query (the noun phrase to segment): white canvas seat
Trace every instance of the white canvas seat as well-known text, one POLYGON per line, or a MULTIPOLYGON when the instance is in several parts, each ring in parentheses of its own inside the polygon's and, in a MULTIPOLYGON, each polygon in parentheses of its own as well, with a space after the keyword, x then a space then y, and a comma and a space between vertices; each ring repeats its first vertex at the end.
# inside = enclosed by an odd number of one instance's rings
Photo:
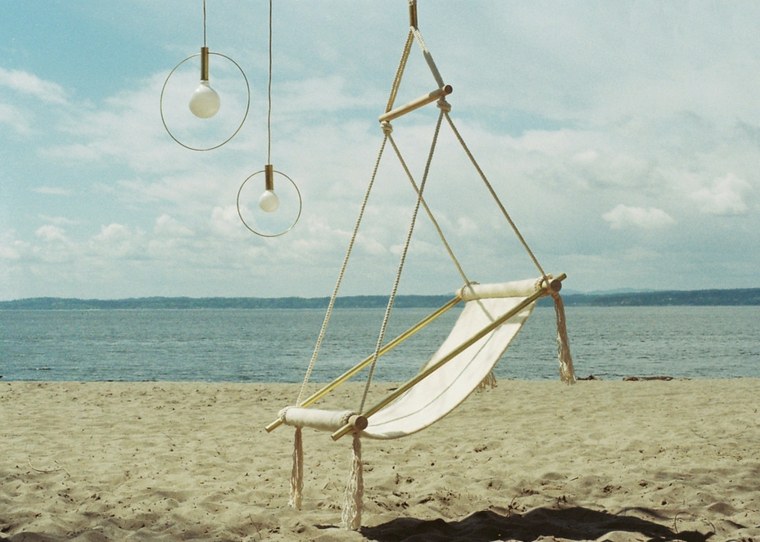
MULTIPOLYGON (((503 324, 472 344, 389 405, 368 418, 368 427, 362 432, 362 436, 378 439, 390 439, 402 437, 417 432, 434 423, 452 411, 471 394, 490 373, 532 312, 535 301, 503 324)), ((424 367, 430 367, 453 350, 464 343, 499 317, 513 309, 526 297, 491 297, 468 300, 449 335, 424 367)))

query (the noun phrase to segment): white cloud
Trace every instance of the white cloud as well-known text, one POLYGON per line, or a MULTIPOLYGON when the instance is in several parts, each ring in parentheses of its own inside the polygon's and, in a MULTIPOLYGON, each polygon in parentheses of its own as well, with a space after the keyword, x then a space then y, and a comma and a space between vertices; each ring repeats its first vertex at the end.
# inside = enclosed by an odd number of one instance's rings
POLYGON ((611 210, 603 214, 602 218, 609 223, 611 229, 624 229, 631 228, 649 230, 662 228, 674 224, 675 220, 663 210, 651 207, 647 208, 626 206, 621 203, 611 210))
POLYGON ((0 259, 6 260, 6 263, 12 261, 20 260, 22 252, 24 248, 24 243, 13 239, 10 233, 7 233, 0 238, 0 259))
POLYGON ((102 227, 99 233, 93 237, 89 244, 88 251, 92 256, 111 259, 111 264, 118 264, 119 259, 145 259, 147 255, 145 234, 141 230, 131 228, 122 224, 113 223, 102 227))
POLYGON ((44 215, 40 215, 39 218, 49 224, 57 226, 69 226, 78 224, 78 221, 68 217, 58 216, 44 215))
POLYGON ((106 226, 102 226, 99 234, 95 236, 94 240, 100 242, 108 242, 119 241, 131 238, 132 234, 129 228, 120 224, 113 223, 106 226))
POLYGON ((235 205, 229 205, 224 207, 214 207, 211 211, 211 215, 209 223, 210 231, 214 234, 223 238, 236 239, 241 239, 244 235, 237 209, 235 205))
POLYGON ((39 186, 32 189, 32 191, 39 194, 57 196, 69 196, 71 193, 69 189, 64 188, 60 187, 46 186, 39 186))
POLYGON ((66 242, 67 238, 63 229, 57 226, 51 225, 42 226, 36 230, 35 235, 39 238, 47 242, 54 242, 58 241, 62 242, 66 242))
POLYGON ((194 234, 193 230, 186 226, 167 214, 163 214, 156 219, 154 231, 157 235, 164 236, 179 237, 183 238, 192 236, 194 234))
POLYGON ((19 134, 24 135, 31 133, 31 127, 29 122, 25 115, 16 107, 4 103, 0 103, 0 125, 4 125, 9 127, 19 134))
POLYGON ((86 144, 76 143, 63 145, 56 145, 44 150, 42 155, 47 158, 55 160, 62 163, 69 164, 92 162, 102 158, 104 154, 97 143, 90 143, 86 144))
POLYGON ((288 114, 301 114, 305 112, 323 115, 328 113, 332 115, 344 110, 360 109, 379 110, 378 104, 383 104, 387 98, 384 94, 384 90, 377 89, 363 90, 362 94, 357 94, 357 84, 352 89, 343 77, 336 75, 331 75, 322 77, 288 82, 278 87, 278 111, 288 114))
POLYGON ((127 90, 107 99, 97 107, 89 105, 80 109, 67 111, 60 115, 61 119, 56 127, 58 131, 67 135, 44 147, 40 151, 44 157, 70 167, 97 164, 117 164, 138 173, 149 172, 153 175, 158 173, 185 171, 200 161, 199 153, 190 152, 173 142, 162 126, 157 108, 160 73, 144 79, 127 90))
POLYGON ((55 82, 47 81, 31 73, 20 70, 10 70, 0 67, 0 85, 22 94, 31 96, 49 104, 67 104, 67 96, 63 87, 55 82))
POLYGON ((752 188, 749 183, 733 174, 729 173, 723 177, 716 179, 711 186, 698 190, 691 194, 691 198, 698 203, 700 210, 704 213, 716 215, 738 215, 746 213, 748 209, 745 199, 747 194, 752 188))

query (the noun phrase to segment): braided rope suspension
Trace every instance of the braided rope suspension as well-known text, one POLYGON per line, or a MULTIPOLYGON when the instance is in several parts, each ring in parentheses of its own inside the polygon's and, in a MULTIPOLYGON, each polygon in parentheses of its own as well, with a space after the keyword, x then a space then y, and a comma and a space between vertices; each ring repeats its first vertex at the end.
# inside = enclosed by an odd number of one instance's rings
POLYGON ((535 255, 517 226, 502 203, 495 190, 468 147, 453 122, 448 112, 445 112, 446 119, 452 131, 484 183, 500 210, 531 259, 543 278, 548 282, 547 275, 535 255))
MULTIPOLYGON (((443 118, 442 110, 438 118, 421 182, 404 244, 390 296, 388 301, 373 355, 360 406, 358 412, 363 412, 366 401, 379 356, 380 350, 384 341, 385 334, 397 293, 400 281, 413 235, 418 215, 423 199, 423 192, 426 185, 431 164, 437 143, 443 118)), ((386 139, 390 139, 393 147, 397 148, 391 134, 390 123, 385 123, 384 128, 386 139)))
MULTIPOLYGON (((389 141, 416 195, 416 200, 397 270, 376 343, 362 397, 359 412, 363 410, 382 346, 416 223, 420 206, 424 209, 445 249, 466 287, 470 286, 471 282, 446 237, 423 195, 444 116, 454 135, 523 247, 543 278, 548 280, 547 275, 522 234, 502 203, 493 187, 455 126, 450 116, 450 106, 443 96, 437 103, 440 110, 422 180, 418 185, 392 135, 392 125, 385 120, 382 124, 384 137, 380 147, 369 184, 365 193, 337 279, 296 403, 300 407, 304 394, 320 352, 334 308, 335 304, 359 231, 386 146, 389 141)), ((413 43, 417 43, 438 86, 443 88, 444 82, 417 26, 415 11, 394 78, 385 112, 391 111, 396 100, 413 43)), ((410 0, 410 7, 414 8, 417 0, 410 0)))
POLYGON ((406 40, 401 59, 397 68, 386 108, 386 112, 390 111, 393 107, 409 56, 414 39, 414 33, 411 29, 406 40))
MULTIPOLYGON (((327 310, 308 366, 295 405, 300 406, 304 398, 304 394, 320 352, 333 311, 334 307, 357 236, 376 177, 379 167, 392 128, 389 124, 382 126, 385 136, 381 144, 375 163, 371 178, 364 196, 340 270, 336 283, 329 301, 327 310)), ((396 72, 387 105, 386 111, 390 111, 393 107, 415 37, 413 27, 408 34, 396 72)))
POLYGON ((369 198, 375 182, 380 164, 388 138, 386 134, 381 144, 375 163, 371 178, 364 196, 340 270, 333 292, 330 298, 328 306, 318 337, 313 353, 297 398, 296 405, 301 406, 304 393, 309 381, 319 354, 332 314, 334 307, 345 273, 354 246, 358 235, 358 231, 364 216, 369 198))
MULTIPOLYGON (((460 262, 444 234, 442 228, 423 196, 421 188, 418 186, 406 162, 393 138, 391 138, 390 142, 407 177, 412 187, 420 199, 422 206, 438 235, 451 260, 455 266, 466 287, 469 287, 471 282, 464 270, 460 262)), ((439 100, 439 106, 444 112, 449 104, 444 100, 439 100)))

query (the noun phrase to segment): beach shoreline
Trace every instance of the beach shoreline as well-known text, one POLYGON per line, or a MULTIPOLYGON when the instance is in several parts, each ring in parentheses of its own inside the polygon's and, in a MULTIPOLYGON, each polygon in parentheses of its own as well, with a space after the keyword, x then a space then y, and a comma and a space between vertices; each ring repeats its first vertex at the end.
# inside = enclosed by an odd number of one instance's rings
MULTIPOLYGON (((264 429, 281 408, 296 401, 299 384, 68 382, 0 382, 0 415, 4 452, 0 458, 0 540, 338 540, 634 540, 649 539, 720 540, 760 538, 760 456, 759 378, 717 380, 582 381, 571 387, 555 381, 501 381, 496 388, 475 393, 447 418, 420 433, 395 441, 363 440, 365 506, 361 532, 338 528, 350 457, 350 439, 333 442, 328 434, 304 429, 305 484, 302 511, 287 506, 293 444, 293 428, 282 427, 268 434, 264 429)), ((331 396, 327 406, 355 407, 361 394, 361 384, 349 384, 331 396)), ((376 383, 379 395, 395 387, 391 383, 376 383)))

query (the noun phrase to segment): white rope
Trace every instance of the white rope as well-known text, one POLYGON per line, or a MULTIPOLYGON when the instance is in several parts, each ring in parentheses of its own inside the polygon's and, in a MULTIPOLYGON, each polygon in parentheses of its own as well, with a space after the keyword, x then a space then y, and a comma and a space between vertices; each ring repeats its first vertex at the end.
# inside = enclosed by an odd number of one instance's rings
MULTIPOLYGON (((382 127, 385 135, 379 151, 377 157, 370 182, 365 194, 339 274, 335 287, 329 301, 328 306, 316 344, 295 405, 300 406, 323 342, 334 307, 335 302, 358 234, 359 227, 363 219, 369 197, 376 178, 380 163, 392 126, 388 123, 383 123, 382 127)), ((391 111, 397 94, 414 39, 414 31, 410 29, 394 79, 386 111, 391 111)))
POLYGON ((576 381, 575 377, 572 357, 570 352, 568 334, 567 334, 565 313, 563 300, 558 292, 552 292, 552 296, 555 304, 555 308, 557 331, 557 340, 559 367, 561 380, 568 384, 572 384, 576 381))
POLYGON ((301 427, 296 427, 295 432, 294 440, 293 463, 290 481, 290 493, 289 506, 300 511, 302 503, 303 481, 303 454, 302 431, 301 427))
MULTIPOLYGON (((407 177, 412 187, 417 195, 420 199, 423 207, 449 256, 463 281, 464 286, 468 288, 471 282, 454 252, 436 218, 422 194, 400 150, 392 137, 390 142, 407 177)), ((438 104, 442 111, 450 110, 450 106, 444 99, 440 99, 438 104)))
MULTIPOLYGON (((472 289, 472 282, 468 276, 448 241, 440 225, 432 211, 425 200, 406 162, 393 138, 391 138, 390 142, 410 183, 420 199, 424 208, 446 251, 450 259, 456 268, 464 284, 463 289, 472 289)), ((438 102, 438 106, 443 113, 448 114, 451 109, 450 104, 442 97, 438 102)), ((495 375, 491 372, 484 382, 484 386, 495 387, 496 383, 495 375)), ((478 299, 477 302, 484 314, 492 321, 496 319, 478 299)))
POLYGON ((443 87, 445 85, 444 81, 437 68, 431 54, 424 41, 421 33, 418 28, 413 28, 412 31, 423 53, 423 55, 439 88, 443 87))
POLYGON ((301 406, 304 394, 317 359, 331 318, 334 307, 353 248, 355 244, 359 228, 362 221, 371 192, 375 182, 380 164, 388 138, 387 133, 383 140, 377 156, 372 175, 363 199, 360 209, 339 273, 333 292, 330 298, 328 306, 317 341, 296 402, 296 406, 301 406))
MULTIPOLYGON (((386 143, 392 130, 390 123, 383 123, 382 127, 385 135, 378 154, 370 182, 360 209, 335 287, 331 296, 321 329, 295 405, 300 406, 307 386, 320 352, 332 314, 337 296, 358 234, 358 230, 363 218, 369 196, 373 186, 386 143)), ((410 28, 392 86, 386 112, 391 110, 396 98, 411 49, 412 43, 416 40, 423 52, 435 79, 440 87, 444 86, 443 80, 418 29, 410 28)), ((385 330, 399 280, 397 276, 392 296, 389 301, 373 360, 361 404, 363 409, 366 398, 370 381, 374 372, 380 347, 385 334, 385 330)), ((418 190, 418 200, 414 214, 414 221, 421 201, 434 224, 448 251, 466 284, 469 282, 435 220, 427 205, 421 198, 421 190, 418 190)), ((271 0, 270 1, 270 51, 271 49, 271 0)), ((436 128, 436 140, 440 127, 441 117, 436 128)), ((429 162, 426 168, 426 178, 429 167, 429 162)), ((403 260, 399 268, 403 268, 403 260)), ((270 70, 270 85, 271 83, 271 68, 270 70)))
POLYGON ((402 54, 393 82, 388 102, 386 108, 386 112, 389 112, 393 107, 396 98, 411 49, 412 44, 414 41, 414 35, 412 30, 410 29, 402 54))
POLYGON ((515 234, 519 240, 543 278, 548 281, 548 276, 543 269, 538 260, 504 206, 495 191, 492 185, 480 167, 475 158, 467 146, 458 130, 456 128, 448 112, 445 113, 446 118, 452 130, 463 149, 478 173, 488 190, 515 234))
MULTIPOLYGON (((438 118, 427 161, 408 229, 390 296, 388 301, 373 355, 360 406, 358 412, 363 413, 369 390, 379 357, 379 353, 384 341, 387 328, 403 270, 416 223, 420 207, 423 200, 422 196, 428 177, 430 167, 439 135, 443 117, 442 112, 438 118)), ((384 127, 386 139, 390 139, 394 148, 396 147, 391 134, 390 123, 387 123, 384 127)))
POLYGON ((351 470, 349 476, 344 496, 344 504, 341 517, 342 526, 346 529, 357 530, 361 528, 361 519, 363 508, 363 494, 364 490, 363 475, 363 465, 361 453, 361 439, 358 432, 354 432, 353 438, 351 470))
MULTIPOLYGON (((394 282, 381 326, 360 405, 359 412, 363 411, 379 356, 379 352, 382 346, 398 288, 415 225, 420 205, 424 203, 424 209, 438 226, 422 196, 440 130, 443 115, 439 115, 424 174, 419 190, 397 150, 397 154, 402 161, 409 177, 414 185, 418 195, 394 282)), ((444 83, 418 29, 412 26, 408 35, 392 86, 386 112, 392 110, 409 56, 412 42, 416 40, 422 50, 430 69, 439 87, 443 87, 444 83)), ((382 126, 385 136, 385 141, 390 138, 395 149, 397 148, 391 137, 392 127, 389 122, 384 122, 382 126)), ((444 243, 464 278, 466 283, 469 283, 457 261, 444 237, 444 243)))
MULTIPOLYGON (((403 74, 410 52, 412 42, 416 41, 420 48, 431 72, 439 88, 442 88, 445 84, 418 27, 411 27, 404 47, 404 51, 396 73, 386 111, 390 111, 393 107, 403 74)), ((458 259, 454 253, 438 222, 424 199, 404 159, 394 141, 390 140, 399 160, 412 186, 420 199, 424 208, 455 267, 466 286, 471 282, 464 271, 458 259)), ((438 102, 438 107, 447 114, 452 108, 443 96, 438 102)), ((410 0, 410 5, 414 3, 414 0, 410 0)))

